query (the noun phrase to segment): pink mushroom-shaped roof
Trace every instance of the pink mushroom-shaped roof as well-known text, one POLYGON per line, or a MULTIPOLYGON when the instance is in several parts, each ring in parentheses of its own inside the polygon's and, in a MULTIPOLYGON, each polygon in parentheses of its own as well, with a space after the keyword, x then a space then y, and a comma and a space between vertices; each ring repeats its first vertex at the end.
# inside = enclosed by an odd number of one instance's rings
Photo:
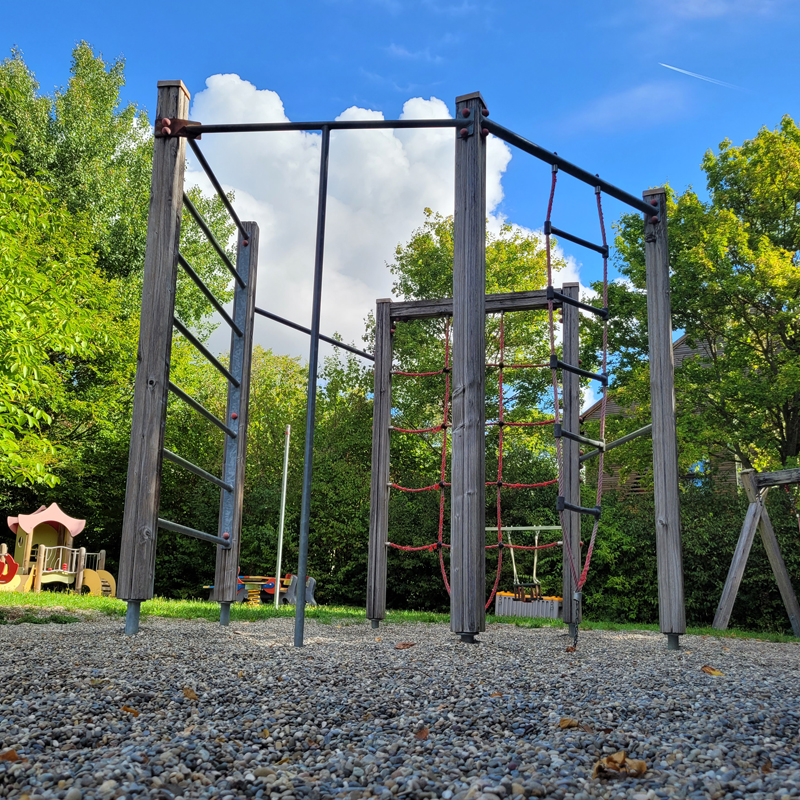
POLYGON ((76 536, 84 529, 86 521, 73 518, 62 511, 56 503, 52 503, 49 507, 42 506, 32 514, 23 514, 15 517, 8 516, 7 523, 14 535, 21 526, 23 531, 30 533, 40 524, 48 524, 54 527, 64 526, 72 537, 76 536))

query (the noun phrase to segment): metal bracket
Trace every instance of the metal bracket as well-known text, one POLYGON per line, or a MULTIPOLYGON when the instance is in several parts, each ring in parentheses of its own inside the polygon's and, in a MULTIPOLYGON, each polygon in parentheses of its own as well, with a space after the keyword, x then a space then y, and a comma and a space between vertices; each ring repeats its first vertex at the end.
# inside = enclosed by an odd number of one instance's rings
POLYGON ((457 134, 459 138, 466 139, 473 135, 475 131, 475 115, 473 110, 469 108, 463 108, 458 113, 458 119, 461 124, 457 134))
POLYGON ((198 140, 202 138, 200 133, 194 133, 190 130, 191 126, 197 126, 202 124, 200 122, 177 118, 162 118, 155 121, 155 137, 160 138, 181 137, 194 139, 198 140))

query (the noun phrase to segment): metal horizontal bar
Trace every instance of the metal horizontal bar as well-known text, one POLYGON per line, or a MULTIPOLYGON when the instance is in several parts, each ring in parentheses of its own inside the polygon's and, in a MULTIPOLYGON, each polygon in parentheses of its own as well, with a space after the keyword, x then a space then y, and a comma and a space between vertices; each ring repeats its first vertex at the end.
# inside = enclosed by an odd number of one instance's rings
POLYGON ((205 235, 208 240, 216 250, 222 260, 239 285, 244 288, 246 284, 229 258, 227 254, 218 241, 202 216, 184 191, 183 197, 183 201, 192 216, 205 235))
POLYGON ((599 381, 602 385, 607 386, 609 377, 605 374, 599 374, 584 370, 576 366, 568 364, 556 358, 556 356, 551 355, 549 367, 552 369, 560 368, 587 378, 599 381))
POLYGON ((600 440, 594 440, 577 433, 565 430, 560 423, 554 423, 554 435, 557 439, 562 437, 582 444, 593 445, 599 450, 605 450, 605 443, 600 440))
MULTIPOLYGON (((621 445, 629 442, 639 437, 652 432, 652 423, 643 427, 612 442, 605 445, 605 453, 621 445)), ((599 449, 585 453, 579 457, 579 462, 582 463, 600 454, 599 449)))
POLYGON ((219 361, 188 329, 177 317, 173 317, 173 324, 186 339, 191 342, 200 353, 232 384, 238 388, 240 383, 227 368, 222 365, 219 361))
POLYGON ((228 435, 232 438, 236 438, 237 434, 198 402, 170 381, 168 384, 169 389, 178 397, 211 422, 216 425, 228 435))
POLYGON ((221 200, 242 236, 243 240, 249 240, 249 235, 232 206, 227 196, 195 140, 191 137, 188 137, 188 142, 198 160, 203 168, 221 200))
POLYGON ((790 469, 772 472, 756 473, 755 478, 756 485, 759 489, 771 486, 800 483, 800 468, 792 468, 790 469))
POLYGON ((179 456, 166 448, 163 448, 163 454, 166 459, 182 467, 204 479, 221 487, 229 492, 233 492, 233 486, 227 483, 197 466, 191 462, 179 456))
POLYGON ((545 162, 555 166, 592 187, 599 187, 602 192, 627 204, 636 210, 654 216, 654 208, 643 200, 590 173, 552 152, 545 149, 489 119, 485 118, 481 123, 491 133, 504 141, 545 162))
MULTIPOLYGON (((254 312, 278 322, 294 329, 305 333, 311 335, 312 331, 308 328, 260 308, 256 307, 254 312)), ((320 334, 319 339, 328 343, 346 350, 369 360, 374 361, 375 357, 368 353, 345 343, 324 335, 320 334)))
POLYGON ((331 130, 369 130, 435 128, 455 128, 463 125, 462 120, 447 118, 441 119, 395 120, 344 120, 301 122, 245 123, 193 125, 191 129, 192 134, 268 132, 295 131, 320 131, 324 128, 331 130))
POLYGON ((235 331, 238 336, 242 336, 243 333, 224 308, 183 256, 179 252, 178 260, 185 271, 194 282, 216 310, 233 330, 235 331))
POLYGON ((603 320, 607 320, 609 316, 608 308, 604 307, 600 308, 580 301, 555 290, 551 285, 546 289, 548 299, 558 300, 562 302, 595 314, 603 320))
POLYGON ((547 235, 551 234, 597 252, 607 258, 609 253, 609 249, 607 245, 597 245, 553 226, 550 221, 545 221, 543 231, 547 235))
POLYGON ((206 533, 162 518, 158 518, 158 527, 164 529, 179 533, 198 539, 216 544, 226 549, 230 549, 231 545, 229 540, 223 539, 222 537, 206 533))
POLYGON ((589 508, 576 505, 566 502, 564 496, 557 496, 557 511, 562 511, 567 510, 576 512, 580 514, 593 516, 597 519, 599 519, 601 515, 601 508, 597 506, 589 508))
MULTIPOLYGON (((531 290, 533 291, 502 293, 485 295, 485 313, 513 312, 535 310, 545 310, 549 307, 545 290, 531 290)), ((414 319, 424 319, 453 316, 453 303, 451 298, 440 298, 442 299, 404 301, 390 304, 390 316, 392 320, 403 321, 414 319)), ((561 303, 555 303, 555 307, 559 307, 561 303)))

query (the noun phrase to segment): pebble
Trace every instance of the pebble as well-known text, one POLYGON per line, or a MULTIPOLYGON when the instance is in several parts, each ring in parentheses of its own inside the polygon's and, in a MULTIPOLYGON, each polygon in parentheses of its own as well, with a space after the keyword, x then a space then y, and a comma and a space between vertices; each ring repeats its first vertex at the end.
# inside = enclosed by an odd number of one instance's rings
POLYGON ((118 800, 135 797, 305 800, 383 798, 486 800, 625 798, 800 798, 800 648, 795 644, 681 636, 682 651, 668 652, 664 636, 647 632, 581 631, 577 652, 567 653, 568 638, 558 629, 527 629, 491 624, 475 646, 459 643, 444 624, 381 625, 379 635, 366 624, 325 625, 308 620, 306 648, 292 648, 292 620, 282 619, 220 626, 179 620, 145 619, 137 636, 125 638, 120 620, 90 618, 70 626, 0 626, 0 672, 4 677, 0 703, 0 754, 13 749, 24 761, 0 760, 0 797, 45 800, 118 800), (591 779, 598 758, 622 750, 649 765, 642 778, 591 779), (717 678, 700 671, 706 663, 725 673, 717 678), (575 718, 581 727, 559 728, 563 717, 575 718), (394 650, 399 641, 414 641, 414 648, 394 650), (48 656, 32 662, 31 647, 48 656))

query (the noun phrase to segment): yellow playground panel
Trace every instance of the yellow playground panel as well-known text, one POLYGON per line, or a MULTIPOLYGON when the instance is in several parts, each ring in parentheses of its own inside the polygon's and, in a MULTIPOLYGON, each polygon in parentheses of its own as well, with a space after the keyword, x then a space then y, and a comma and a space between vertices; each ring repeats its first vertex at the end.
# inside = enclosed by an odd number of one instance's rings
POLYGON ((7 591, 23 592, 40 591, 43 584, 61 583, 79 593, 86 591, 91 595, 115 597, 116 593, 115 579, 105 568, 105 550, 89 554, 85 548, 73 548, 73 540, 85 528, 85 520, 72 519, 54 503, 47 507, 43 506, 32 514, 8 517, 8 526, 16 536, 15 551, 12 558, 5 544, 0 545, 0 592, 7 591))

